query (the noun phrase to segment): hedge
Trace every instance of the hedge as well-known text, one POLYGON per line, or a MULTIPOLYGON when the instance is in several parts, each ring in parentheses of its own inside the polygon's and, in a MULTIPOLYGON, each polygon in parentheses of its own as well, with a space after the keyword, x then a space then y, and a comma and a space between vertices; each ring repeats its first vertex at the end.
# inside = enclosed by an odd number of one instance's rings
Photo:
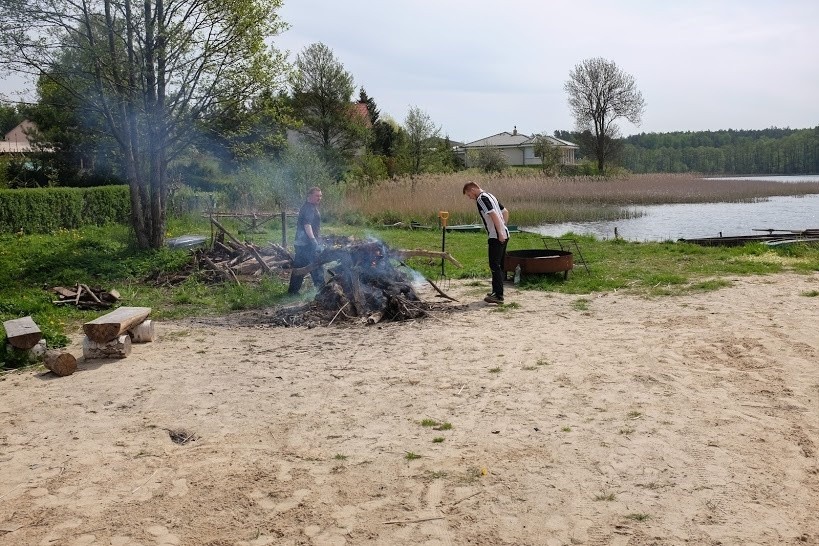
POLYGON ((48 233, 60 229, 72 229, 87 225, 103 225, 107 223, 128 223, 130 213, 130 196, 128 186, 120 185, 88 188, 45 188, 0 190, 0 232, 48 233))

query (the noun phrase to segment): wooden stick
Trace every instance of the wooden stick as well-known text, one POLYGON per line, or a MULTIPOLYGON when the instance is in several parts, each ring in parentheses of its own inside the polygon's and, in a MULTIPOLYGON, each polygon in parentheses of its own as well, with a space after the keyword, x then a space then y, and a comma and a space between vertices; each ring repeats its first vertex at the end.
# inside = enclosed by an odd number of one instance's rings
POLYGON ((349 303, 349 301, 348 301, 340 308, 334 316, 332 320, 328 323, 328 327, 334 322, 337 317, 349 303))
POLYGON ((241 247, 246 246, 241 241, 234 236, 223 226, 215 219, 211 218, 211 222, 218 228, 232 241, 241 247))
POLYGON ((382 524, 400 524, 417 523, 435 520, 440 520, 446 518, 443 516, 433 517, 423 518, 411 520, 398 520, 382 522, 382 524))
POLYGON ((450 300, 455 302, 459 302, 460 301, 444 293, 434 282, 427 278, 426 279, 431 286, 443 297, 450 300))

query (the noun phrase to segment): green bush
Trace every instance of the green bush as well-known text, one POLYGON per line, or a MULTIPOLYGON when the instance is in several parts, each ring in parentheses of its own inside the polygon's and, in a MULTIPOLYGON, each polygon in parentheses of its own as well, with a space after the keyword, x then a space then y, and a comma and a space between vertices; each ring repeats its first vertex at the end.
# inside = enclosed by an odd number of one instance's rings
POLYGON ((128 221, 130 210, 130 194, 127 186, 107 186, 90 188, 41 188, 6 190, 0 190, 0 232, 47 233, 62 229, 74 229, 87 225, 104 225, 108 223, 123 223, 128 221))

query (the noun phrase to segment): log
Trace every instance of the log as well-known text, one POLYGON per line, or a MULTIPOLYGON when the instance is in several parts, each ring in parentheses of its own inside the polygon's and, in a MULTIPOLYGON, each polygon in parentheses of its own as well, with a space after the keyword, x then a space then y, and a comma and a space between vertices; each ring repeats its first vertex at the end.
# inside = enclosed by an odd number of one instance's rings
POLYGON ((383 312, 381 311, 375 311, 368 316, 366 320, 366 323, 371 325, 377 323, 381 321, 383 317, 383 312))
POLYGON ((22 318, 5 321, 3 324, 9 344, 16 348, 25 350, 33 348, 42 338, 42 333, 30 315, 22 318))
POLYGON ((133 343, 142 343, 153 342, 156 338, 154 322, 149 319, 144 321, 135 327, 128 331, 128 333, 133 343))
POLYGON ((45 367, 57 375, 62 377, 73 374, 77 368, 76 358, 70 353, 61 350, 53 349, 46 352, 43 359, 45 367))
POLYGON ((84 333, 93 341, 100 343, 104 343, 116 339, 128 330, 145 320, 151 311, 151 308, 145 307, 121 307, 109 313, 84 324, 83 329, 84 333))
POLYGON ((132 342, 129 335, 121 335, 114 339, 106 342, 97 342, 86 336, 83 341, 83 355, 85 359, 110 358, 125 358, 130 354, 132 342))

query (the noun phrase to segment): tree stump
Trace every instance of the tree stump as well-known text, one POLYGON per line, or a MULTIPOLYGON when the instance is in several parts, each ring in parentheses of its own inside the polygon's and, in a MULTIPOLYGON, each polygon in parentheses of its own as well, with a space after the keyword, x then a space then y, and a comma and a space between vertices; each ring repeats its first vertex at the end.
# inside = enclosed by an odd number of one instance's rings
POLYGON ((128 331, 128 333, 133 343, 142 343, 153 342, 156 338, 154 323, 152 320, 145 320, 140 324, 128 331))
POLYGON ((76 358, 70 353, 55 349, 46 351, 43 359, 45 367, 54 373, 59 376, 67 376, 73 374, 77 368, 76 358))
POLYGON ((26 350, 35 347, 42 338, 42 333, 30 315, 22 318, 9 320, 2 323, 6 332, 6 336, 9 344, 18 349, 26 350))
POLYGON ((131 339, 129 335, 125 334, 119 336, 113 340, 101 343, 93 340, 86 336, 83 341, 83 356, 87 359, 112 358, 125 358, 131 353, 131 339))

